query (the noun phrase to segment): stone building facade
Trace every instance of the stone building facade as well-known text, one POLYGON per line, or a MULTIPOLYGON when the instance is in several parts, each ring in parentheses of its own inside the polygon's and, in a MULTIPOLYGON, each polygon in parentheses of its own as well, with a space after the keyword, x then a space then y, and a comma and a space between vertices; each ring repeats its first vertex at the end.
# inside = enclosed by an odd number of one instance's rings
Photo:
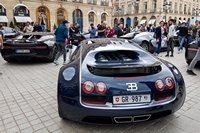
POLYGON ((110 1, 102 0, 0 0, 0 22, 1 24, 9 26, 11 21, 13 22, 16 27, 21 28, 24 24, 26 21, 35 22, 39 22, 39 18, 40 14, 44 14, 47 18, 43 21, 46 23, 46 27, 48 31, 52 31, 55 24, 57 26, 61 24, 64 19, 68 20, 70 23, 74 23, 78 22, 80 25, 80 30, 83 31, 87 31, 89 27, 90 23, 94 23, 94 25, 100 24, 102 20, 103 21, 107 21, 108 25, 111 25, 112 17, 112 2, 109 0, 110 1))
POLYGON ((199 15, 199 9, 200 1, 198 0, 114 0, 113 3, 113 12, 114 12, 112 24, 116 24, 118 22, 125 24, 127 24, 130 26, 140 25, 140 24, 144 23, 147 25, 149 24, 158 25, 161 20, 166 21, 167 21, 171 18, 175 20, 176 26, 184 21, 187 22, 191 20, 192 19, 196 19, 199 15))

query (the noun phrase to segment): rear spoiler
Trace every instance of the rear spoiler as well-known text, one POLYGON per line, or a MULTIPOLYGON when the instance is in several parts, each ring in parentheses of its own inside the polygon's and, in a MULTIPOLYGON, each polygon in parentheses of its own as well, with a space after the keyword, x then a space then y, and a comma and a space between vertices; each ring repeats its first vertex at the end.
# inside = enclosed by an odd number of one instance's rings
POLYGON ((120 65, 114 65, 108 64, 110 65, 101 64, 97 64, 94 66, 88 64, 87 67, 90 73, 95 74, 93 75, 104 76, 119 76, 117 77, 126 76, 139 76, 150 75, 158 73, 162 70, 161 65, 163 63, 159 62, 155 62, 155 63, 147 65, 141 65, 143 64, 136 65, 138 64, 134 64, 124 65, 126 64, 120 65))

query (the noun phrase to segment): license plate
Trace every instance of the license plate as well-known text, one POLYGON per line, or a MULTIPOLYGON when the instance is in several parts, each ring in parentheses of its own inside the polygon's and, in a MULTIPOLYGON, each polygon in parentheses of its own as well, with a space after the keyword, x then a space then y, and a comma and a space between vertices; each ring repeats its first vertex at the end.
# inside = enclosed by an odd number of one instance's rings
POLYGON ((74 40, 74 42, 78 42, 80 40, 74 40))
POLYGON ((149 95, 127 95, 125 96, 113 96, 113 104, 127 104, 142 103, 147 103, 151 102, 151 96, 149 95))
POLYGON ((19 49, 14 51, 17 53, 30 53, 30 50, 26 49, 19 49))

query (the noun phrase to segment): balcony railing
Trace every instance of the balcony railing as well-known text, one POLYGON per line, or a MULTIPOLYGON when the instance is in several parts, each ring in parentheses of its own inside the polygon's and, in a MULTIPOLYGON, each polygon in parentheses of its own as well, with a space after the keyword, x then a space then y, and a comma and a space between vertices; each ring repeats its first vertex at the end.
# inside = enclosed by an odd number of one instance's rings
POLYGON ((169 10, 169 13, 173 13, 173 10, 169 10))
POLYGON ((101 6, 109 6, 109 2, 101 2, 101 6))
POLYGON ((188 12, 188 15, 191 15, 191 12, 188 12))
POLYGON ((134 10, 134 14, 138 14, 139 12, 139 10, 134 10))
POLYGON ((179 14, 183 14, 183 11, 179 11, 179 14))
POLYGON ((75 3, 83 3, 83 0, 71 0, 75 3))
POLYGON ((176 13, 178 13, 178 11, 173 12, 176 13))
POLYGON ((127 14, 131 14, 131 13, 130 9, 128 12, 127 10, 127 14))
POLYGON ((151 13, 155 13, 156 11, 156 7, 155 9, 151 9, 150 12, 151 13))
POLYGON ((187 14, 186 10, 185 12, 184 10, 184 14, 187 14))
POLYGON ((97 1, 95 0, 88 0, 87 3, 90 4, 97 5, 97 1))
POLYGON ((147 13, 147 9, 143 9, 145 10, 142 10, 142 13, 147 13))

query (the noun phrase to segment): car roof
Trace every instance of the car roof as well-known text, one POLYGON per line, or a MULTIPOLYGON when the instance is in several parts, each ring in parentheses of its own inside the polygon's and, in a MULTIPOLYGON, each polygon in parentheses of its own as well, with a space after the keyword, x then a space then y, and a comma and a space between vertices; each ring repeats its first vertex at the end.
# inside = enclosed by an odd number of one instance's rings
POLYGON ((44 36, 45 35, 54 35, 54 33, 50 32, 29 32, 27 33, 20 33, 23 35, 40 35, 44 36))

